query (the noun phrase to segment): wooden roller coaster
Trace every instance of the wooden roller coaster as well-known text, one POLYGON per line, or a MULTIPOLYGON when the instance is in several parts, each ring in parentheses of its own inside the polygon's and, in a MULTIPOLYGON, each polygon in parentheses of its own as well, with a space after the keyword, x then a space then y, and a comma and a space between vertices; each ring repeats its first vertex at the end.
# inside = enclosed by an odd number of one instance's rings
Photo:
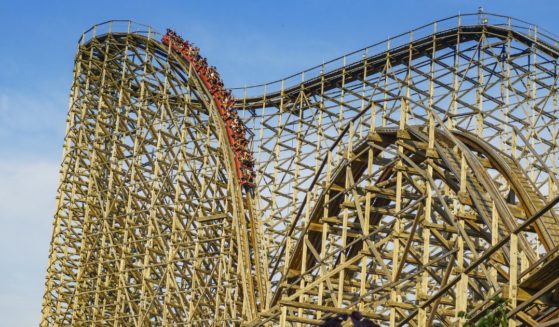
POLYGON ((494 298, 506 299, 509 326, 554 326, 559 324, 559 263, 558 100, 559 45, 556 36, 536 26, 506 16, 483 14, 457 16, 434 22, 279 81, 233 90, 234 101, 202 57, 172 31, 162 35, 148 27, 126 21, 105 22, 85 32, 78 45, 42 313, 41 326, 75 325, 152 326, 313 326, 336 314, 349 314, 355 310, 384 326, 453 326, 480 319, 495 309, 494 298))

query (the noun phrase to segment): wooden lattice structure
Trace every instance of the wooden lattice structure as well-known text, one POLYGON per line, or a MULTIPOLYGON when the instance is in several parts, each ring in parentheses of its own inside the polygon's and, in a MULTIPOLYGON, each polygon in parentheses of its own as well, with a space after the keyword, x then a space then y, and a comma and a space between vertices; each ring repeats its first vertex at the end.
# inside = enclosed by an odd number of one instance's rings
POLYGON ((558 86, 559 46, 554 35, 525 22, 497 15, 459 15, 430 24, 276 82, 235 90, 237 111, 254 137, 250 144, 256 163, 256 187, 251 193, 241 187, 226 126, 207 87, 188 61, 161 40, 162 35, 145 26, 117 21, 97 25, 82 35, 76 59, 41 325, 187 326, 313 326, 331 315, 356 310, 386 326, 448 326, 465 322, 458 312, 465 311, 475 320, 492 310, 492 298, 499 295, 510 301, 510 325, 553 325, 559 320, 559 214, 555 209, 558 192, 558 86))

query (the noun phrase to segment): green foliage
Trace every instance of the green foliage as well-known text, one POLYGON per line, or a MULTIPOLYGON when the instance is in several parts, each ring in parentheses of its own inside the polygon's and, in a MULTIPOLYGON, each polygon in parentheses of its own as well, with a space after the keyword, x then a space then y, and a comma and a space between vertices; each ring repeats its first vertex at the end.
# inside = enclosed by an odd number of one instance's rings
POLYGON ((467 319, 463 327, 508 327, 508 323, 507 314, 510 308, 509 305, 508 300, 504 299, 499 296, 495 296, 492 300, 491 310, 475 322, 470 320, 473 318, 469 316, 464 312, 459 312, 458 317, 467 319))

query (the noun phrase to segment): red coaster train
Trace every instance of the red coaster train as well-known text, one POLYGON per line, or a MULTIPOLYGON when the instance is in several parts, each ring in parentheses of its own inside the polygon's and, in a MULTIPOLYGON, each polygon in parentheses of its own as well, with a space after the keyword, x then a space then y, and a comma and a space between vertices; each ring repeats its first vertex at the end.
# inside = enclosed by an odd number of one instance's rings
POLYGON ((169 45, 193 66, 196 70, 206 86, 212 94, 220 114, 225 123, 229 141, 233 148, 235 155, 235 162, 237 172, 241 186, 245 186, 251 191, 254 187, 254 160, 252 156, 252 152, 247 149, 248 143, 246 136, 247 129, 242 120, 238 117, 237 112, 233 107, 235 101, 230 90, 225 89, 216 67, 208 65, 206 58, 201 57, 199 48, 184 40, 171 29, 168 29, 162 40, 163 43, 169 45))

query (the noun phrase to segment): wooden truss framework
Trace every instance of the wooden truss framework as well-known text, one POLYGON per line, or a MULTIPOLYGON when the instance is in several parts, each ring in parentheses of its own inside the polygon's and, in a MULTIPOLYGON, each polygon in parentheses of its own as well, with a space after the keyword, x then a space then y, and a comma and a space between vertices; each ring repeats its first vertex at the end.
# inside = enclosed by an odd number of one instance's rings
POLYGON ((502 16, 468 15, 442 20, 356 52, 278 82, 237 90, 237 108, 254 134, 252 145, 258 173, 254 197, 241 191, 233 169, 231 148, 211 97, 189 65, 158 41, 158 35, 149 28, 120 22, 99 25, 84 35, 78 49, 43 308, 42 326, 79 324, 223 326, 232 324, 298 326, 317 324, 328 315, 358 310, 386 325, 428 326, 461 323, 460 310, 479 317, 491 309, 491 298, 499 294, 511 302, 510 324, 536 325, 557 318, 559 276, 552 272, 558 268, 559 216, 556 212, 558 111, 557 87, 558 45, 554 38, 531 25, 502 16))

